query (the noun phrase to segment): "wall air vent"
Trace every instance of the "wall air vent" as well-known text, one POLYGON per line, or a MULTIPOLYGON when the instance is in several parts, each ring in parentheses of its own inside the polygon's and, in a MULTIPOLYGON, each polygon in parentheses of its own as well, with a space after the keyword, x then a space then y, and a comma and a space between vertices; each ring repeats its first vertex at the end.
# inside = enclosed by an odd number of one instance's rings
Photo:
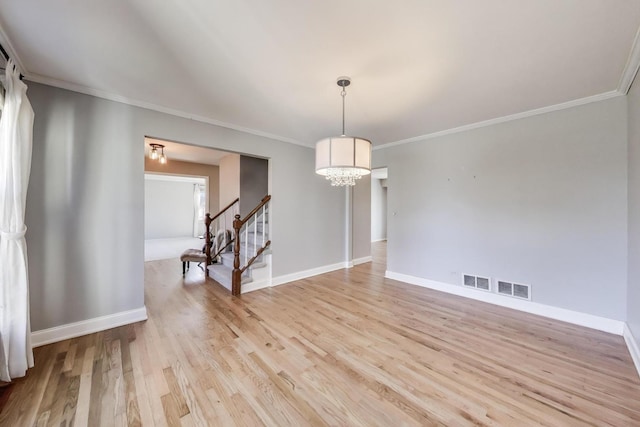
POLYGON ((512 296, 513 294, 513 284, 508 282, 500 281, 498 281, 498 293, 512 296))
POLYGON ((511 282, 506 281, 502 280, 496 280, 496 289, 498 294, 529 300, 531 299, 530 285, 511 282))
POLYGON ((465 287, 469 287, 486 291, 491 291, 490 282, 491 284, 490 278, 485 277, 466 274, 462 274, 462 283, 465 287))

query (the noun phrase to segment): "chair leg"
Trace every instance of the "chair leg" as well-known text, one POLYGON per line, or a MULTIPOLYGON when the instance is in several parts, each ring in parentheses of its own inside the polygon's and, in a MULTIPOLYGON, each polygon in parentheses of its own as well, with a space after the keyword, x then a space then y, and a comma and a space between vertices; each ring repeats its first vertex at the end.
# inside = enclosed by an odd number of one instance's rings
POLYGON ((183 261, 182 264, 183 277, 185 276, 186 272, 186 262, 183 261))

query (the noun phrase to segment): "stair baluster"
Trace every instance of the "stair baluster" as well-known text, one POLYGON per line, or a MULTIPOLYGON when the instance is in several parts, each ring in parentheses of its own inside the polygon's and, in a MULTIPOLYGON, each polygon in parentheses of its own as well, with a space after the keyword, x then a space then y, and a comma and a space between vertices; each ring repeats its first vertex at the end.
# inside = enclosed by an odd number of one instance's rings
POLYGON ((265 236, 266 226, 265 228, 266 220, 266 214, 265 216, 266 210, 266 206, 265 204, 262 208, 262 242, 261 246, 264 247, 265 243, 265 236))
POLYGON ((240 230, 243 224, 239 214, 237 214, 233 223, 234 233, 235 237, 234 248, 234 268, 232 274, 232 295, 236 296, 240 296, 241 280, 241 276, 242 272, 240 269, 240 230))
POLYGON ((213 258, 218 256, 223 249, 227 247, 230 242, 227 242, 226 235, 226 222, 227 212, 231 210, 237 212, 239 208, 239 198, 238 197, 213 217, 211 217, 210 213, 206 213, 205 220, 205 243, 206 265, 207 267, 213 263, 213 258), (217 233, 220 229, 220 222, 222 222, 223 226, 222 230, 224 230, 224 239, 222 248, 218 248, 218 252, 212 257, 211 252, 211 245, 212 243, 211 238, 213 234, 214 242, 217 237, 217 233))
POLYGON ((210 227, 212 220, 210 213, 206 213, 205 218, 205 247, 206 261, 205 271, 207 271, 206 268, 207 267, 212 264, 211 249, 211 244, 210 227))

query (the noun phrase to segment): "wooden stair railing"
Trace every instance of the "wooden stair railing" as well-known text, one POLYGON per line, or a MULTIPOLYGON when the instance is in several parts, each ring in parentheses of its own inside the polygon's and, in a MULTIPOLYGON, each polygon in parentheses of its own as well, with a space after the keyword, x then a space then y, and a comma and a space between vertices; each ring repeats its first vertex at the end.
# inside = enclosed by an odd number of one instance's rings
POLYGON ((225 249, 229 247, 234 241, 234 239, 231 239, 223 246, 213 255, 211 255, 211 259, 212 261, 218 257, 221 253, 225 251, 225 249))
MULTIPOLYGON (((271 201, 271 195, 267 195, 262 200, 253 210, 242 219, 239 214, 235 215, 235 220, 233 221, 234 235, 233 239, 234 245, 234 268, 232 274, 232 295, 237 296, 241 295, 241 285, 242 275, 266 249, 271 243, 270 239, 265 241, 266 213, 266 205, 271 201), (261 246, 252 257, 248 260, 248 247, 245 243, 245 265, 241 267, 240 255, 241 247, 241 229, 252 218, 254 218, 253 224, 254 234, 254 242, 256 247, 258 246, 257 237, 258 213, 262 208, 262 241, 261 246)), ((245 227, 244 233, 246 241, 249 231, 249 227, 245 227)))
MULTIPOLYGON (((221 248, 219 248, 218 252, 213 256, 211 256, 211 224, 215 221, 222 217, 223 219, 223 228, 226 232, 226 214, 223 218, 222 215, 224 214, 234 206, 239 203, 239 198, 236 198, 223 209, 219 212, 213 217, 211 217, 210 213, 206 213, 205 220, 205 243, 206 265, 207 267, 212 264, 212 260, 215 258, 226 248, 234 241, 232 240, 228 242, 221 248)), ((214 239, 217 237, 213 235, 214 239)), ((206 267, 204 271, 207 271, 206 267)))

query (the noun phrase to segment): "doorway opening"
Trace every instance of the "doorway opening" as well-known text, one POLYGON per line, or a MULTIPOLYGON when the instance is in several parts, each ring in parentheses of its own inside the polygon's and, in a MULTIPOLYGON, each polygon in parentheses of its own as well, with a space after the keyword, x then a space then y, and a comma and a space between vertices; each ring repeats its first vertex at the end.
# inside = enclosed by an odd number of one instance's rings
MULTIPOLYGON (((175 262, 177 274, 181 273, 184 279, 190 282, 204 280, 207 276, 205 271, 206 263, 199 263, 200 267, 183 272, 180 257, 190 249, 194 253, 203 252, 206 245, 206 234, 205 215, 210 212, 212 218, 219 218, 209 229, 210 242, 218 242, 218 236, 229 236, 233 233, 233 216, 238 214, 244 217, 256 207, 269 192, 269 160, 233 152, 161 139, 145 137, 145 231, 144 235, 145 261, 160 261, 175 262), (158 146, 161 154, 153 156, 152 150, 158 146)), ((270 252, 262 258, 265 262, 254 264, 252 279, 270 280, 270 252), (258 267, 264 265, 269 267, 264 273, 258 267)), ((209 265, 209 274, 221 269, 221 264, 226 264, 228 253, 233 247, 224 243, 229 242, 228 237, 222 241, 223 252, 213 262, 215 266, 209 265)), ((267 230, 263 235, 268 235, 269 224, 266 215, 261 228, 267 230)), ((249 248, 245 243, 245 255, 249 248)))
POLYGON ((388 187, 387 183, 388 173, 388 169, 385 167, 373 169, 371 173, 371 231, 372 253, 374 262, 376 262, 376 254, 380 259, 384 253, 384 259, 386 263, 387 226, 387 191, 388 187))
POLYGON ((383 168, 373 169, 371 175, 371 239, 372 243, 387 240, 387 185, 388 171, 386 167, 383 168))

